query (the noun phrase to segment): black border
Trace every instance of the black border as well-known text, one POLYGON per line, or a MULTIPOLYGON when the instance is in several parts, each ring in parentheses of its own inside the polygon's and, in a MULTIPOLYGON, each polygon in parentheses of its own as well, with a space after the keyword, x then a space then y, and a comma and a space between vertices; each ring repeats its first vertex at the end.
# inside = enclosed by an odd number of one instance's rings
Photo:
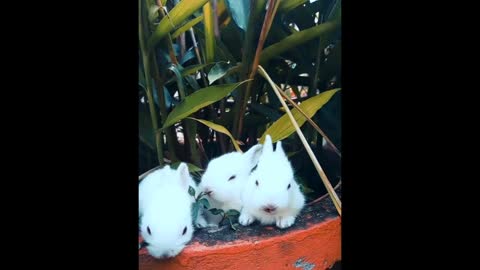
MULTIPOLYGON (((21 100, 11 114, 28 113, 15 120, 24 130, 11 132, 22 141, 14 144, 25 148, 13 151, 21 156, 19 169, 8 184, 19 185, 5 190, 21 190, 14 202, 27 200, 26 207, 18 203, 9 220, 14 220, 11 231, 23 263, 39 264, 39 260, 25 260, 25 253, 30 258, 40 258, 51 267, 58 265, 130 269, 138 268, 137 181, 138 151, 137 83, 138 63, 137 2, 100 2, 92 4, 73 2, 51 7, 43 2, 27 7, 17 7, 27 25, 21 26, 9 40, 16 50, 3 49, 14 58, 10 67, 19 78, 14 81, 15 100, 21 100)), ((426 28, 422 20, 434 13, 447 14, 427 8, 422 10, 419 2, 403 9, 387 1, 383 7, 377 3, 361 1, 342 1, 342 47, 343 51, 342 92, 343 111, 342 174, 342 269, 363 269, 399 267, 411 268, 417 258, 427 258, 425 238, 435 245, 433 230, 446 221, 432 218, 439 206, 431 201, 432 196, 450 194, 455 187, 446 184, 438 171, 426 164, 443 157, 432 151, 439 145, 433 139, 448 140, 448 125, 441 121, 441 127, 421 112, 426 108, 432 116, 431 106, 454 106, 447 102, 432 102, 432 90, 440 89, 447 80, 456 79, 454 75, 445 76, 437 70, 453 67, 446 64, 432 67, 433 60, 452 48, 443 48, 432 53, 434 49, 445 43, 445 35, 455 36, 455 29, 451 29, 433 44, 425 42, 436 28, 431 22, 426 28), (407 100, 403 97, 415 91, 415 97, 407 100), (432 191, 432 187, 440 187, 442 191, 432 191), (435 72, 430 78, 427 72, 435 72)), ((453 253, 441 259, 453 259, 453 253)), ((428 258, 432 265, 436 258, 428 258)), ((435 166, 445 166, 445 161, 435 166)), ((13 28, 19 19, 11 23, 13 28)), ((433 94, 437 98, 442 94, 433 94)))

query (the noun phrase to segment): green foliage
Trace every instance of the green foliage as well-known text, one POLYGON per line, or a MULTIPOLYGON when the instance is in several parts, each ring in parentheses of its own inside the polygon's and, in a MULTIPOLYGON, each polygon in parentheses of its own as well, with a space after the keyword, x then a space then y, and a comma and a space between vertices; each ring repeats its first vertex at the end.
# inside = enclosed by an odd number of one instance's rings
MULTIPOLYGON (((255 55, 265 17, 267 0, 217 0, 218 11, 213 9, 212 1, 203 0, 161 1, 167 12, 156 6, 157 1, 139 0, 140 59, 139 72, 139 138, 141 163, 154 167, 165 162, 177 167, 180 161, 187 162, 191 173, 198 179, 211 159, 230 151, 246 151, 257 142, 261 142, 267 133, 271 134, 274 141, 282 140, 293 164, 311 164, 301 143, 271 87, 261 76, 254 76, 252 81, 248 81, 255 57, 270 76, 328 136, 341 150, 341 86, 341 0, 320 0, 313 2, 302 0, 281 1, 261 51, 255 55), (244 112, 238 109, 244 99, 247 105, 244 112), (244 128, 238 129, 239 122, 244 128), (251 84, 247 94, 247 84, 251 84)), ((322 164, 325 151, 322 147, 322 138, 296 109, 290 108, 322 164)), ((302 180, 301 189, 313 198, 323 191, 318 188, 318 175, 312 175, 306 170, 297 171, 302 180)), ((211 209, 203 194, 192 194, 196 201, 192 207, 196 216, 201 206, 227 219, 233 228, 235 212, 211 209)), ((337 174, 340 166, 323 167, 327 174, 337 174)), ((141 174, 150 168, 142 167, 141 174)))

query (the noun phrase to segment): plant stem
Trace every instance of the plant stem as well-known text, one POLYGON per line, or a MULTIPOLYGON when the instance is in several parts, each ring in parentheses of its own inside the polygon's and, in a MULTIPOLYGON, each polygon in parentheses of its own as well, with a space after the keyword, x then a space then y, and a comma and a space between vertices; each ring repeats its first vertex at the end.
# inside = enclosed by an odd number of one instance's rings
MULTIPOLYGON (((255 1, 251 1, 252 6, 246 31, 245 38, 243 46, 242 58, 242 62, 240 79, 244 80, 248 78, 251 72, 252 63, 254 56, 254 49, 255 43, 254 41, 256 33, 256 28, 257 22, 263 12, 267 0, 259 0, 255 1)), ((240 139, 243 122, 244 115, 239 112, 244 111, 242 108, 244 101, 243 100, 248 98, 246 91, 248 84, 240 87, 238 92, 238 96, 235 100, 234 107, 232 111, 234 115, 233 122, 232 134, 234 138, 240 139)), ((234 147, 230 146, 230 150, 234 147)))
POLYGON ((319 174, 321 179, 327 190, 336 208, 339 215, 341 216, 341 202, 322 168, 319 163, 312 150, 310 146, 306 140, 301 130, 287 105, 286 104, 276 86, 264 69, 259 65, 258 69, 260 74, 269 82, 271 86, 285 110, 295 128, 297 133, 300 138, 316 169, 319 174))
MULTIPOLYGON (((159 69, 154 52, 152 52, 154 78, 157 84, 158 88, 158 92, 160 112, 161 120, 162 124, 165 123, 168 114, 165 106, 166 102, 163 90, 164 82, 164 76, 161 77, 159 69)), ((174 126, 170 126, 165 131, 164 130, 170 154, 170 158, 172 162, 177 162, 178 160, 176 153, 176 145, 177 139, 176 132, 174 126)), ((162 133, 161 131, 156 133, 162 133)), ((162 74, 165 75, 165 72, 162 74)))
POLYGON ((143 0, 139 0, 139 32, 140 46, 142 57, 145 73, 147 95, 149 106, 150 113, 152 121, 152 125, 155 138, 158 162, 162 166, 164 165, 163 154, 163 138, 162 133, 157 132, 158 128, 158 124, 157 115, 155 111, 154 102, 152 91, 151 79, 150 64, 148 53, 148 48, 146 48, 145 40, 144 25, 144 9, 142 4, 143 0))
MULTIPOLYGON (((241 105, 239 114, 244 116, 251 92, 251 89, 254 82, 253 80, 257 72, 260 56, 262 49, 274 18, 276 12, 278 8, 280 1, 272 0, 268 0, 268 6, 267 10, 262 27, 258 43, 256 49, 255 56, 254 54, 253 62, 248 79, 251 79, 252 81, 247 82, 246 91, 245 89, 244 98, 241 105)), ((239 137, 242 132, 243 126, 243 117, 241 121, 238 122, 238 129, 239 137)))

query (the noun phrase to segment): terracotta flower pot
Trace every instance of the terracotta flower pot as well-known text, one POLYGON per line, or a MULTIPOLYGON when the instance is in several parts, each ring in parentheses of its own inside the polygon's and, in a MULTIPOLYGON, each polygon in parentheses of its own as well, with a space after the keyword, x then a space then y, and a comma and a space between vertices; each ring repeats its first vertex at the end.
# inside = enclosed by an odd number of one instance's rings
POLYGON ((143 270, 178 269, 200 269, 204 270, 251 269, 328 269, 341 260, 341 221, 330 198, 327 197, 314 205, 305 207, 291 228, 281 230, 273 226, 263 226, 256 223, 246 227, 237 224, 238 230, 234 231, 228 226, 223 226, 218 231, 203 229, 196 231, 194 237, 187 247, 176 257, 165 260, 159 260, 151 257, 145 248, 139 251, 139 269, 143 270))

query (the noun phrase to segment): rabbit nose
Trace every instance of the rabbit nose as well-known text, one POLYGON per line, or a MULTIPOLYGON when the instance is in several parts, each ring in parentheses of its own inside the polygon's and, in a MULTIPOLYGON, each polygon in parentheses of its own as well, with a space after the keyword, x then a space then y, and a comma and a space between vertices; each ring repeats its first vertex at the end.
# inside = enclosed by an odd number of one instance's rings
POLYGON ((264 211, 268 213, 273 213, 277 208, 276 206, 272 205, 267 205, 263 207, 263 211, 264 211))
POLYGON ((213 191, 208 188, 206 188, 204 192, 206 195, 210 196, 213 191))

